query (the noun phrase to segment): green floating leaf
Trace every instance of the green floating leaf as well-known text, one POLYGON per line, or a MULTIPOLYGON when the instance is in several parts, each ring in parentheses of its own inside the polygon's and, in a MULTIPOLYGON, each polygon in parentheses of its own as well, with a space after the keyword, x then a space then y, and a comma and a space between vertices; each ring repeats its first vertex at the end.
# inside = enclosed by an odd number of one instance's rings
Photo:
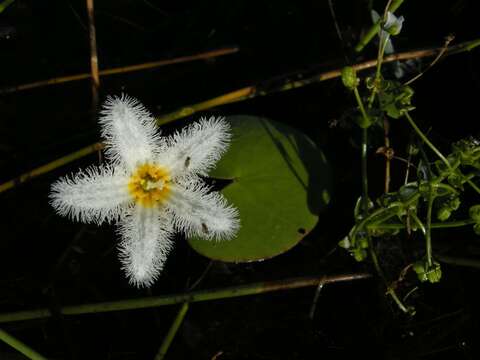
POLYGON ((232 127, 233 139, 228 151, 210 174, 211 178, 232 180, 222 191, 229 202, 236 206, 240 214, 241 227, 236 238, 228 241, 208 241, 196 238, 187 239, 191 246, 199 253, 211 259, 233 262, 243 262, 266 259, 281 254, 296 245, 316 225, 320 211, 330 202, 330 168, 324 155, 307 136, 288 126, 263 118, 248 116, 232 116, 227 119, 232 127))

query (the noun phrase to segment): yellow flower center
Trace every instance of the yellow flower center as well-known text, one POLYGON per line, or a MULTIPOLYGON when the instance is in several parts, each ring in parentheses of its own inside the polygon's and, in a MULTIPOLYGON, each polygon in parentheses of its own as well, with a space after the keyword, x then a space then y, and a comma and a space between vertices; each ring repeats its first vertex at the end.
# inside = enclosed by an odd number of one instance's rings
POLYGON ((167 199, 170 192, 170 176, 168 171, 163 167, 156 165, 147 163, 138 167, 131 177, 128 185, 129 191, 132 196, 137 203, 145 207, 153 207, 167 199))

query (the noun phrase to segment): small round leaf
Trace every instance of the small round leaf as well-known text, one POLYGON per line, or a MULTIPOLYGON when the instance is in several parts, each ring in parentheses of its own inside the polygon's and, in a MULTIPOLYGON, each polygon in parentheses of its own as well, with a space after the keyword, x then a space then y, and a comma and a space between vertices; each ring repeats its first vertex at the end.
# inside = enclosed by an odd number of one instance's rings
POLYGON ((298 243, 316 225, 320 211, 330 202, 330 167, 324 155, 306 135, 288 126, 263 118, 248 116, 232 116, 227 119, 232 127, 233 138, 229 149, 210 174, 212 178, 232 181, 222 191, 227 200, 239 210, 241 227, 236 237, 230 240, 218 241, 208 241, 196 237, 188 239, 189 244, 199 253, 211 259, 233 262, 245 262, 270 258, 288 250, 298 243))

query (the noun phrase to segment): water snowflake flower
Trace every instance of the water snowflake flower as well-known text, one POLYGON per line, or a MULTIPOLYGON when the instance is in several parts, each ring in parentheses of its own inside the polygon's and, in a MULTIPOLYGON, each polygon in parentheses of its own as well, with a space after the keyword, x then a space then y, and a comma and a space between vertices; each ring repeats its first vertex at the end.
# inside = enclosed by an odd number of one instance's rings
POLYGON ((127 96, 109 98, 104 105, 100 119, 105 146, 106 163, 99 167, 93 166, 72 176, 61 178, 51 186, 50 203, 59 214, 80 222, 100 224, 106 222, 118 223, 118 232, 121 238, 119 247, 122 266, 130 282, 137 287, 150 286, 158 278, 173 244, 174 232, 181 231, 187 235, 219 240, 233 237, 239 227, 238 213, 220 193, 211 191, 202 179, 225 152, 230 140, 230 128, 228 123, 220 118, 202 119, 169 137, 161 137, 153 117, 138 101, 127 96))

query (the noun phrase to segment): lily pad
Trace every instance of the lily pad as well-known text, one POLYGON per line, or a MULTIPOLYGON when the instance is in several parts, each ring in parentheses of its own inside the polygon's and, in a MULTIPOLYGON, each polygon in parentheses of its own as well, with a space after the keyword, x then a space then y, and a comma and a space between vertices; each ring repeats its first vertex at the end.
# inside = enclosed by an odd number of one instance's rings
POLYGON ((208 241, 197 238, 188 239, 189 244, 199 253, 212 259, 230 262, 246 262, 271 258, 288 250, 298 243, 317 223, 321 210, 325 208, 330 199, 331 175, 328 163, 322 151, 304 134, 288 126, 263 118, 248 116, 232 116, 227 119, 232 127, 233 138, 229 149, 210 174, 211 178, 232 180, 222 191, 227 200, 239 209, 241 227, 236 237, 230 240, 220 241, 208 241))

